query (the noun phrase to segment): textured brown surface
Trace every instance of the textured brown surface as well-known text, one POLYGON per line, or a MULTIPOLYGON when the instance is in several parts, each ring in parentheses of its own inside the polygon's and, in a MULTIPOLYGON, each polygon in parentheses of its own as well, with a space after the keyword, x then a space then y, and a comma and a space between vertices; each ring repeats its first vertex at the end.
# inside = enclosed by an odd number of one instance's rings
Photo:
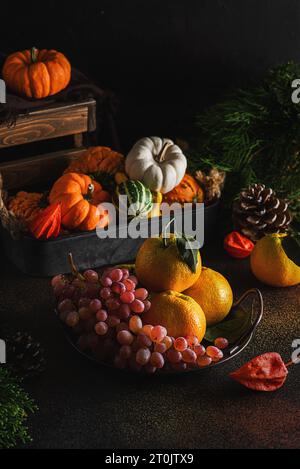
POLYGON ((164 378, 132 376, 125 377, 117 372, 111 373, 87 361, 73 350, 65 340, 59 325, 54 317, 51 291, 48 279, 34 279, 17 274, 0 256, 1 269, 0 292, 0 315, 15 329, 27 330, 42 342, 47 351, 48 367, 45 374, 26 383, 26 387, 37 401, 40 411, 29 422, 34 441, 31 447, 38 448, 296 448, 300 446, 300 365, 291 367, 285 387, 275 393, 253 393, 228 378, 229 373, 254 356, 269 351, 278 351, 286 362, 290 360, 293 339, 300 338, 300 286, 287 289, 272 289, 259 284, 250 274, 247 261, 236 261, 214 247, 204 252, 205 264, 225 274, 233 286, 236 297, 248 288, 261 287, 265 303, 265 315, 253 341, 241 355, 228 363, 209 372, 164 378))

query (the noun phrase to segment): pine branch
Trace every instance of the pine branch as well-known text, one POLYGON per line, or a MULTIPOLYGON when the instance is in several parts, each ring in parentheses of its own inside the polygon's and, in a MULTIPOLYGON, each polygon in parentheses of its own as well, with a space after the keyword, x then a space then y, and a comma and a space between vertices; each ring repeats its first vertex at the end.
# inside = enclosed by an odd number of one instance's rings
POLYGON ((7 370, 0 366, 0 448, 5 449, 14 447, 18 442, 25 443, 31 440, 25 423, 29 412, 33 412, 38 409, 20 385, 19 381, 7 370))

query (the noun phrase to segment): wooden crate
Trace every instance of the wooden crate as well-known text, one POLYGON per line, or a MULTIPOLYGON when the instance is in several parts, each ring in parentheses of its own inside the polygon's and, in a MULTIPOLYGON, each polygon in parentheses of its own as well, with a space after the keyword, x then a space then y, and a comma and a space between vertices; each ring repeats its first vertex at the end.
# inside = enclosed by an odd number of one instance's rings
POLYGON ((72 158, 77 157, 84 151, 83 142, 83 134, 95 132, 96 128, 96 104, 95 100, 91 99, 83 102, 58 104, 54 106, 48 106, 41 110, 34 111, 18 117, 16 125, 11 127, 4 126, 0 126, 0 171, 3 177, 6 190, 12 190, 38 183, 48 182, 56 178, 61 174, 63 169, 72 158), (5 153, 5 149, 35 142, 59 138, 59 137, 73 136, 73 146, 70 148, 46 154, 21 158, 1 163, 1 158, 5 153))

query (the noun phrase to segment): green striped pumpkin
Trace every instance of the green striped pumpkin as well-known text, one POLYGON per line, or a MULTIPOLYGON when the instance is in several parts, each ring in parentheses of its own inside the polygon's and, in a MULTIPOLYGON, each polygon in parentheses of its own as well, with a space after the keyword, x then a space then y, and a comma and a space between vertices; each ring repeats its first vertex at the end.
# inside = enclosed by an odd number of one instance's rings
POLYGON ((152 210, 153 206, 153 197, 150 189, 146 187, 143 183, 137 180, 129 180, 122 183, 118 186, 114 195, 113 200, 117 210, 122 211, 128 211, 128 215, 132 217, 144 217, 152 210), (119 205, 119 195, 127 195, 127 206, 119 205))

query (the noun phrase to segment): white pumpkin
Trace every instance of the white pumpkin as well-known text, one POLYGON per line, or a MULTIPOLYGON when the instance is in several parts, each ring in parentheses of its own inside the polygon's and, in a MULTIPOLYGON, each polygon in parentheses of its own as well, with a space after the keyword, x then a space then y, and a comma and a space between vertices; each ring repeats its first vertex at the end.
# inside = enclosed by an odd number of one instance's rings
POLYGON ((138 141, 133 147, 127 156, 125 162, 125 166, 126 172, 130 179, 135 180, 140 180, 153 191, 165 193, 169 192, 181 182, 185 174, 187 166, 187 162, 186 158, 179 147, 170 140, 157 137, 147 137, 138 141))

